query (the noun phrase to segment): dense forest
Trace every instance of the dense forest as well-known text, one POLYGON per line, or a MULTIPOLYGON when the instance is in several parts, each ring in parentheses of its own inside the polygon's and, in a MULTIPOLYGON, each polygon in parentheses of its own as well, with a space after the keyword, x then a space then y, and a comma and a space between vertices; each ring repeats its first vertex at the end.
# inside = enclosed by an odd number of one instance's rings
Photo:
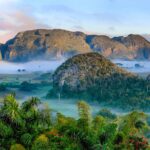
POLYGON ((89 87, 85 90, 81 90, 83 91, 78 90, 71 92, 69 88, 70 87, 65 84, 61 89, 59 88, 54 88, 50 90, 47 96, 48 98, 53 97, 58 97, 58 93, 60 93, 61 97, 64 98, 69 98, 84 99, 88 101, 97 101, 111 107, 120 108, 128 111, 135 110, 149 111, 150 105, 150 83, 144 79, 136 77, 130 78, 125 78, 121 76, 116 74, 110 78, 104 78, 100 80, 94 80, 95 84, 92 85, 92 87, 89 87))
POLYGON ((33 97, 23 103, 19 103, 15 98, 15 94, 10 94, 3 99, 0 104, 0 149, 3 150, 102 150, 143 150, 149 149, 150 131, 150 118, 146 113, 134 111, 128 114, 121 116, 113 114, 108 110, 104 109, 100 110, 96 115, 92 115, 90 106, 84 101, 77 102, 78 118, 73 118, 65 116, 60 113, 54 113, 53 110, 43 103, 37 98, 33 97))

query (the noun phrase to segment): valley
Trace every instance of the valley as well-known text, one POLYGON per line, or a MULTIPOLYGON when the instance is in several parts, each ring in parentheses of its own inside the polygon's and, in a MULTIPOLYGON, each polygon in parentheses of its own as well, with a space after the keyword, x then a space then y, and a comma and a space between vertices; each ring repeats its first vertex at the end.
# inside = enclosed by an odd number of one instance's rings
MULTIPOLYGON (((77 113, 76 105, 79 100, 80 99, 73 99, 55 98, 46 98, 46 96, 49 91, 52 87, 52 82, 47 82, 47 79, 45 79, 45 71, 41 72, 37 71, 39 72, 31 72, 27 74, 26 73, 22 73, 12 74, 13 73, 5 74, 0 74, 0 80, 1 80, 0 84, 1 84, 5 85, 7 89, 3 91, 0 92, 0 100, 1 100, 7 95, 11 93, 16 93, 16 97, 17 101, 21 103, 27 100, 32 97, 36 97, 40 98, 42 102, 46 103, 51 108, 53 108, 54 113, 57 112, 59 112, 69 117, 78 117, 77 113), (25 81, 26 81, 33 84, 36 88, 34 90, 24 91, 20 90, 20 84, 25 81)), ((93 115, 94 114, 98 112, 100 108, 102 108, 106 107, 101 105, 96 102, 90 102, 93 111, 93 115)), ((124 113, 120 111, 122 110, 112 110, 112 112, 119 113, 124 113)))
MULTIPOLYGON (((76 102, 81 99, 71 98, 73 99, 67 98, 62 98, 58 96, 55 98, 46 98, 46 96, 49 91, 52 87, 52 74, 56 69, 59 66, 65 61, 63 60, 57 60, 53 61, 35 61, 24 63, 10 63, 1 61, 0 64, 0 85, 5 85, 6 89, 2 90, 0 93, 0 99, 1 99, 6 95, 15 92, 16 94, 16 99, 21 102, 28 99, 33 96, 38 97, 44 102, 46 102, 49 106, 53 108, 54 112, 60 112, 65 115, 68 116, 77 117, 76 114, 76 102), (29 82, 27 83, 33 84, 33 89, 28 90, 20 90, 20 86, 24 81, 29 82), (18 72, 19 68, 20 70, 25 69, 25 71, 24 72, 20 71, 19 70, 18 72)), ((112 60, 115 64, 119 65, 122 64, 120 67, 127 70, 139 75, 140 76, 145 78, 150 74, 149 70, 150 62, 146 61, 137 61, 117 60, 112 60), (135 67, 135 64, 141 64, 139 65, 143 67, 135 67)), ((120 115, 129 112, 127 111, 122 111, 122 109, 114 108, 112 108, 96 102, 89 102, 92 108, 93 112, 93 114, 99 111, 100 108, 106 108, 110 109, 113 113, 120 114, 120 115)))

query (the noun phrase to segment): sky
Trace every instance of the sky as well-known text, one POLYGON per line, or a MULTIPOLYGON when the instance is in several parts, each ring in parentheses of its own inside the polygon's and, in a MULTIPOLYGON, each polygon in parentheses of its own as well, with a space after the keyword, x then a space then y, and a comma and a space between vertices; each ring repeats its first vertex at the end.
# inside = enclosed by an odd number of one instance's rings
POLYGON ((150 0, 0 0, 0 7, 1 5, 0 14, 0 43, 4 43, 8 40, 12 38, 19 32, 29 30, 42 28, 51 29, 57 28, 69 30, 74 31, 81 31, 90 34, 103 34, 111 36, 123 35, 132 34, 130 33, 136 34, 140 34, 148 36, 150 33, 150 0))

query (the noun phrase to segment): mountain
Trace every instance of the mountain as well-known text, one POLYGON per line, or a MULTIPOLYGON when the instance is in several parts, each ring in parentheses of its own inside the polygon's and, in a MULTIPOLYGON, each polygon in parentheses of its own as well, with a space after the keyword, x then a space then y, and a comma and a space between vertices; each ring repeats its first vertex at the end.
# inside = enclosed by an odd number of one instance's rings
POLYGON ((34 59, 38 59, 42 58, 43 59, 54 58, 58 58, 62 56, 70 57, 71 56, 79 53, 83 53, 91 51, 91 50, 88 44, 86 43, 84 34, 79 32, 73 32, 62 30, 56 29, 58 30, 35 30, 18 33, 15 38, 12 39, 7 42, 6 43, 3 47, 4 55, 3 59, 5 60, 14 61, 28 61, 34 59))
POLYGON ((130 35, 126 37, 117 37, 111 38, 107 36, 101 35, 87 35, 81 32, 74 32, 58 29, 51 30, 41 29, 27 31, 18 33, 14 38, 8 41, 4 44, 0 46, 2 59, 8 61, 28 61, 36 59, 57 59, 63 57, 69 58, 75 55, 90 52, 99 52, 104 56, 108 58, 112 58, 135 59, 150 59, 150 43, 140 35, 130 35))
POLYGON ((148 110, 148 105, 150 108, 150 102, 146 99, 150 94, 147 89, 149 83, 145 80, 120 68, 116 65, 111 62, 103 56, 97 53, 87 53, 85 54, 80 54, 73 57, 64 62, 61 66, 57 68, 53 75, 53 87, 50 91, 47 96, 50 97, 58 97, 58 93, 61 98, 72 98, 88 100, 102 102, 104 102, 112 106, 118 107, 125 107, 131 109, 132 107, 137 108, 142 107, 148 110))
POLYGON ((131 76, 133 75, 129 73, 118 67, 114 64, 112 63, 103 56, 97 53, 87 53, 85 54, 80 54, 71 58, 64 63, 55 71, 54 76, 54 86, 60 88, 64 85, 68 87, 68 90, 73 91, 80 91, 85 90, 90 87, 95 85, 97 80, 105 79, 111 77, 115 75, 124 76, 131 76))
POLYGON ((101 53, 103 56, 113 58, 126 58, 128 53, 128 50, 126 46, 125 46, 121 43, 117 41, 112 40, 112 39, 107 36, 101 35, 102 36, 92 35, 87 35, 86 40, 87 42, 90 46, 93 51, 101 53))
POLYGON ((131 58, 144 59, 150 59, 150 42, 148 41, 143 37, 139 35, 135 35, 131 34, 126 37, 115 37, 112 39, 121 43, 126 46, 130 53, 129 53, 131 57, 131 58))
POLYGON ((150 34, 142 34, 143 37, 150 42, 150 34))

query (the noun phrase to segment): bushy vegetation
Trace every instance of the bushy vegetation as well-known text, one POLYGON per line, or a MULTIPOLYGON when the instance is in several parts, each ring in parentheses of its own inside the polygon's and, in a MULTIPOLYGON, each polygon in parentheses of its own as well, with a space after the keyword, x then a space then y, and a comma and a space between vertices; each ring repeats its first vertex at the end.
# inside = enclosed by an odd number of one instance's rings
POLYGON ((20 104, 18 103, 13 95, 7 95, 4 99, 0 107, 0 149, 3 150, 68 150, 126 150, 130 149, 137 150, 146 150, 149 146, 148 142, 147 133, 150 133, 150 127, 147 122, 147 115, 141 112, 132 112, 124 116, 118 116, 114 118, 109 119, 107 116, 99 114, 95 116, 92 116, 90 107, 87 103, 83 101, 79 101, 77 105, 78 109, 78 118, 67 117, 60 113, 55 114, 57 115, 52 115, 51 110, 37 98, 32 98, 20 104))
MULTIPOLYGON (((94 83, 91 81, 92 85, 86 89, 81 91, 77 89, 73 91, 70 91, 70 87, 68 85, 64 84, 61 89, 54 86, 55 87, 48 92, 47 97, 58 97, 57 93, 60 93, 61 97, 64 98, 69 98, 84 99, 90 101, 97 101, 101 103, 104 103, 109 106, 117 108, 120 108, 124 110, 135 110, 150 111, 150 84, 144 79, 143 79, 136 77, 127 78, 116 74, 111 77, 98 79, 94 81, 94 83)), ((86 79, 88 80, 93 80, 91 79, 86 79)))

